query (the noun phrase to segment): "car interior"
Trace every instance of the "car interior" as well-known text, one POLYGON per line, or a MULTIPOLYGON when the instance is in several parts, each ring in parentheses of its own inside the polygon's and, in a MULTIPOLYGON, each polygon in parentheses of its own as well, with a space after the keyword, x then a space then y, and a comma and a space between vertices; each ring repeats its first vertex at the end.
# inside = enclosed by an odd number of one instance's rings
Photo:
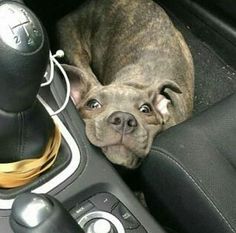
MULTIPOLYGON (((0 62, 1 66, 0 87, 0 233, 115 233, 236 233, 236 227, 236 55, 236 0, 180 0, 176 1, 166 0, 156 0, 157 4, 164 8, 176 27, 183 35, 192 53, 195 70, 194 111, 190 119, 157 135, 148 156, 136 170, 129 170, 110 163, 98 148, 92 145, 86 137, 83 122, 71 99, 68 99, 68 85, 58 64, 63 62, 59 50, 56 33, 56 24, 61 18, 88 0, 47 1, 33 0, 2 0, 0 4, 0 62), (56 122, 55 136, 60 143, 57 157, 52 154, 47 163, 55 162, 49 169, 37 174, 36 178, 30 173, 18 180, 14 175, 5 177, 3 173, 6 164, 23 160, 27 154, 40 154, 47 143, 55 126, 52 122, 56 122), (16 43, 12 43, 10 38, 4 29, 6 13, 13 32, 19 27, 14 19, 23 15, 29 17, 36 26, 32 30, 37 40, 30 48, 18 45, 18 37, 14 38, 16 43), (54 61, 55 65, 50 85, 41 85, 46 68, 50 75, 54 61), (40 38, 46 41, 35 54, 34 51, 40 38), (57 114, 58 109, 65 104, 65 99, 68 100, 64 109, 57 114), (26 131, 24 141, 21 136, 24 133, 22 129, 26 131), (59 130, 61 138, 56 134, 59 130), (27 178, 30 182, 24 183, 27 178), (33 106, 26 110, 27 106, 33 106), (48 55, 50 50, 52 55, 48 55)), ((17 33, 22 33, 26 26, 24 22, 17 33)))

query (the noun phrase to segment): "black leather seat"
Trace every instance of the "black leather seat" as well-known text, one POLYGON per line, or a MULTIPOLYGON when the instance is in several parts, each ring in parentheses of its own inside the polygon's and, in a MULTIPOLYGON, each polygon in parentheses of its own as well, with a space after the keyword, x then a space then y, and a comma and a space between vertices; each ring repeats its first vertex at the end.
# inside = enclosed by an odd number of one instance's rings
POLYGON ((188 121, 169 129, 158 136, 155 141, 149 156, 144 162, 140 170, 142 180, 147 201, 152 213, 163 223, 172 227, 178 232, 197 233, 236 233, 236 93, 211 108, 188 121))

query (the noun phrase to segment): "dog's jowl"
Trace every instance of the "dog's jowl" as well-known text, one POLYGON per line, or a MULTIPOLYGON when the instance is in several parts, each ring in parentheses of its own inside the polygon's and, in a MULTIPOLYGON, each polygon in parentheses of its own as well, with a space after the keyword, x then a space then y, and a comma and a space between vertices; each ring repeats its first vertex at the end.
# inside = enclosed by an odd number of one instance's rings
POLYGON ((111 162, 130 168, 136 168, 140 162, 149 152, 154 136, 158 133, 186 119, 191 115, 193 104, 193 94, 194 72, 192 58, 188 48, 182 36, 176 29, 162 8, 150 0, 88 0, 76 10, 63 18, 59 23, 57 29, 60 46, 65 52, 68 64, 64 66, 69 75, 72 87, 71 96, 85 123, 87 138, 95 145, 101 148, 104 153, 111 162))

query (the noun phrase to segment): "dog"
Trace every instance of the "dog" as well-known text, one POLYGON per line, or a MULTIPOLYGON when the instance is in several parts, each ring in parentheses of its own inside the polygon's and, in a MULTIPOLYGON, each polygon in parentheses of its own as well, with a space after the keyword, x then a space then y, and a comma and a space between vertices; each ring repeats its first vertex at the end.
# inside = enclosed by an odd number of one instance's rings
POLYGON ((86 134, 91 143, 101 148, 106 157, 113 163, 132 169, 138 167, 150 150, 155 135, 160 132, 187 119, 191 116, 193 105, 194 68, 191 53, 184 39, 161 7, 151 0, 88 0, 80 7, 60 20, 57 27, 59 45, 65 52, 68 65, 63 65, 71 81, 71 96, 85 123, 86 134))

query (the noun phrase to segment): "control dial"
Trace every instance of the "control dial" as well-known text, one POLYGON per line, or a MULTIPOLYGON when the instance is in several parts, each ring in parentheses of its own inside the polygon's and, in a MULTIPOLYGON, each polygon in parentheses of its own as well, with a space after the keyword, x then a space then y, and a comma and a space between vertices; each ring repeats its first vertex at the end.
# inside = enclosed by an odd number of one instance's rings
POLYGON ((99 219, 89 225, 88 229, 87 229, 86 233, 114 233, 113 229, 112 228, 111 224, 108 220, 104 219, 99 219))

